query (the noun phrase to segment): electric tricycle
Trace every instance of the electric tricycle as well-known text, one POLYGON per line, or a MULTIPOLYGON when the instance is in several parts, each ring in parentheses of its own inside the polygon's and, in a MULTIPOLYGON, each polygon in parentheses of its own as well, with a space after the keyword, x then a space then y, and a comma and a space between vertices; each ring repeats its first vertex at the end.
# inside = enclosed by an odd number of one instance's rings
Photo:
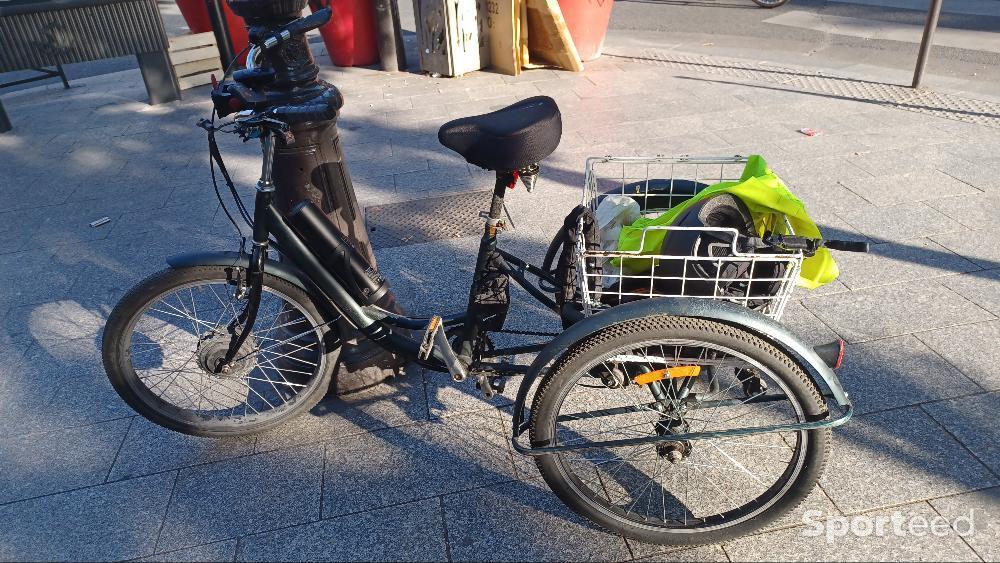
POLYGON ((327 394, 343 338, 340 328, 344 322, 374 343, 426 369, 449 373, 456 382, 474 381, 489 400, 510 376, 522 378, 513 407, 513 449, 534 459, 545 482, 573 510, 608 530, 644 541, 665 544, 700 544, 720 541, 758 530, 798 505, 813 488, 830 452, 831 429, 850 419, 852 404, 833 371, 843 357, 842 341, 813 349, 778 322, 804 259, 824 246, 850 248, 843 243, 797 236, 785 228, 757 235, 727 226, 667 226, 650 228, 696 237, 704 251, 652 254, 603 249, 587 223, 608 194, 627 194, 644 202, 646 214, 665 208, 705 186, 706 175, 648 172, 681 167, 722 171, 745 162, 745 157, 590 158, 582 204, 565 224, 574 236, 555 239, 542 266, 533 265, 502 249, 506 193, 519 182, 533 188, 544 159, 557 148, 562 131, 560 110, 550 97, 533 97, 494 112, 450 121, 439 130, 439 140, 473 164, 494 171, 496 180, 479 247, 467 306, 460 314, 413 318, 376 305, 388 283, 308 199, 283 212, 275 205, 272 161, 276 144, 287 143, 296 123, 336 118, 343 99, 330 84, 315 98, 278 106, 261 103, 235 113, 233 99, 259 97, 267 76, 259 55, 325 21, 330 10, 322 10, 255 39, 249 67, 213 90, 219 115, 236 114, 230 123, 201 122, 209 131, 231 131, 261 144, 263 163, 250 223, 253 235, 249 251, 186 254, 168 260, 169 267, 133 287, 111 313, 103 337, 103 361, 112 384, 128 405, 153 422, 185 434, 222 438, 259 433, 308 411, 327 394), (512 280, 560 318, 565 329, 546 343, 497 348, 490 336, 504 332, 512 280), (599 173, 602 168, 622 171, 614 183, 599 173), (648 270, 629 268, 628 260, 645 260, 648 270), (509 358, 534 354, 531 363, 518 364, 509 358))

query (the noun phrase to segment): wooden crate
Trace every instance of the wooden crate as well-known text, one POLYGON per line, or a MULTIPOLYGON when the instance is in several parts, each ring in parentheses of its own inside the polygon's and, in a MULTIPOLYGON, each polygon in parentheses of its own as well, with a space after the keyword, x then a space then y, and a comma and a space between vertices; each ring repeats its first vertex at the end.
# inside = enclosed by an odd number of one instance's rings
POLYGON ((181 90, 187 89, 211 83, 211 77, 214 73, 218 79, 222 79, 223 71, 215 36, 213 32, 207 32, 169 38, 169 56, 181 90))
POLYGON ((416 20, 418 24, 418 36, 421 68, 425 71, 446 76, 458 76, 490 65, 488 29, 486 20, 487 0, 413 0, 416 20))

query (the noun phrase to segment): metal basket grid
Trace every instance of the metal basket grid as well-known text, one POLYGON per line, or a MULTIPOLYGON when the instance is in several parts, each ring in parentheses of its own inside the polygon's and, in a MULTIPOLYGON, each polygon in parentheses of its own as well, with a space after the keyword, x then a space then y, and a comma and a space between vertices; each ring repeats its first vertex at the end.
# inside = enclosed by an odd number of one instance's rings
MULTIPOLYGON (((801 253, 764 253, 740 250, 737 230, 729 228, 650 226, 643 229, 641 248, 646 248, 646 235, 653 231, 701 231, 728 242, 716 249, 710 248, 709 256, 652 254, 637 251, 593 250, 587 240, 581 222, 577 244, 578 267, 577 286, 582 299, 584 314, 588 315, 626 301, 652 297, 684 297, 731 301, 753 309, 774 319, 780 319, 800 273, 803 257, 801 253), (640 260, 653 265, 647 271, 638 272, 627 266, 640 260), (762 284, 774 284, 773 294, 762 294, 752 291, 762 284), (620 259, 621 269, 608 270, 612 259, 620 259)), ((587 159, 582 203, 594 213, 603 197, 614 194, 630 196, 638 202, 644 217, 654 217, 688 199, 709 185, 726 181, 739 181, 747 160, 745 156, 685 157, 592 157, 587 159)), ((795 234, 785 220, 786 234, 795 234)))

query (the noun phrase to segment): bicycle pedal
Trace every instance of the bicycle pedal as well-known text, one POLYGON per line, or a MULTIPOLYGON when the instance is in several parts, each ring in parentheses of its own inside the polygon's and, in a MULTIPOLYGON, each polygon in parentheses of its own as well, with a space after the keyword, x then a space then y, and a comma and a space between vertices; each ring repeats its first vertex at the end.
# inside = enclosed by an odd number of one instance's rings
POLYGON ((434 339, 436 332, 440 329, 442 322, 441 317, 436 315, 431 317, 424 332, 418 352, 418 358, 425 361, 429 358, 434 346, 434 339))
POLYGON ((503 393, 506 383, 506 377, 499 375, 487 375, 484 373, 477 375, 476 388, 481 391, 485 399, 490 400, 499 393, 503 393))

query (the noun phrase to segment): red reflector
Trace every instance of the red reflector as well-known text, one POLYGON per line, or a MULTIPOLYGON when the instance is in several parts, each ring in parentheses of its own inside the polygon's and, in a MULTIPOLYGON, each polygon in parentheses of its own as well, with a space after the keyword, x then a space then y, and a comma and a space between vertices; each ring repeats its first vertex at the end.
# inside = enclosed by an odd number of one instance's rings
POLYGON ((239 111, 243 109, 243 105, 241 101, 235 98, 230 98, 228 102, 229 107, 234 111, 239 111))
POLYGON ((214 73, 212 73, 211 76, 211 81, 213 88, 213 90, 217 90, 219 86, 219 83, 214 73))
POLYGON ((846 346, 845 348, 845 343, 843 339, 838 339, 838 343, 839 349, 838 356, 833 369, 839 369, 842 365, 845 354, 846 346))

